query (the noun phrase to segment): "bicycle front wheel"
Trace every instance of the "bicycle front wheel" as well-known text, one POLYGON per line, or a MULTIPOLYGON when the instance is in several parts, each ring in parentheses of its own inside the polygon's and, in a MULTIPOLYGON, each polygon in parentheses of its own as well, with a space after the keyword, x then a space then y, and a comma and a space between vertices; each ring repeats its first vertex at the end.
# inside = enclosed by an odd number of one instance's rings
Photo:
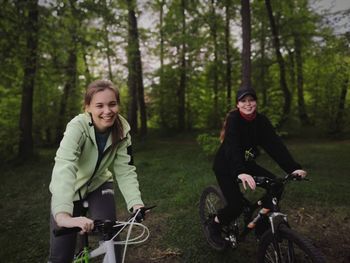
POLYGON ((275 243, 271 230, 268 231, 262 236, 258 252, 258 263, 292 263, 296 262, 305 263, 309 262, 316 263, 326 263, 325 259, 321 252, 307 239, 285 225, 281 225, 278 230, 278 233, 275 238, 276 242, 275 243))

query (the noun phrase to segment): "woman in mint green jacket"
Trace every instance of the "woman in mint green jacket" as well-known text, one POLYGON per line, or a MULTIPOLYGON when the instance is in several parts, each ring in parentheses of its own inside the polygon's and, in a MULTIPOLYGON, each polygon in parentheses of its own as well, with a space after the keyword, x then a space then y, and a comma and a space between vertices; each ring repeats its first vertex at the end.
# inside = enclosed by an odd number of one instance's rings
POLYGON ((120 100, 118 91, 110 81, 104 80, 97 80, 89 85, 86 91, 84 101, 85 113, 78 115, 68 123, 64 136, 57 151, 50 186, 50 191, 52 195, 51 203, 50 240, 50 251, 49 262, 71 262, 73 258, 76 239, 76 234, 67 235, 58 237, 53 236, 52 230, 57 227, 80 227, 83 232, 89 232, 93 227, 93 219, 103 219, 116 220, 116 213, 114 195, 113 176, 126 202, 128 210, 133 212, 144 206, 142 201, 135 167, 132 162, 131 149, 130 127, 126 120, 118 114, 120 100), (88 203, 88 218, 85 214, 86 209, 88 203))

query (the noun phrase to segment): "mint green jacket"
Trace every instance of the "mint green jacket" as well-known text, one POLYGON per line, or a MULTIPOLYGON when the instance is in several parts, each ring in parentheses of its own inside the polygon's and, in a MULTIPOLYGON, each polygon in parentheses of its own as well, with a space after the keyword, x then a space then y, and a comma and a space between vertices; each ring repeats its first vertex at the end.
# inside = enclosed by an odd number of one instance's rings
POLYGON ((139 204, 143 205, 139 188, 135 166, 129 164, 131 157, 127 152, 127 147, 131 145, 130 127, 126 120, 119 115, 124 131, 123 138, 118 143, 116 147, 111 147, 112 141, 112 136, 110 135, 105 146, 103 158, 97 170, 95 170, 98 157, 98 151, 94 128, 91 124, 92 123, 91 116, 87 113, 83 113, 78 115, 68 123, 65 131, 64 136, 56 153, 55 164, 53 169, 51 182, 49 188, 52 194, 51 205, 51 211, 54 216, 60 212, 66 212, 72 215, 73 211, 73 201, 79 200, 79 189, 83 198, 89 192, 93 191, 107 181, 113 181, 113 176, 126 202, 127 208, 131 209, 133 205, 139 204), (87 186, 87 182, 96 171, 89 186, 87 186))

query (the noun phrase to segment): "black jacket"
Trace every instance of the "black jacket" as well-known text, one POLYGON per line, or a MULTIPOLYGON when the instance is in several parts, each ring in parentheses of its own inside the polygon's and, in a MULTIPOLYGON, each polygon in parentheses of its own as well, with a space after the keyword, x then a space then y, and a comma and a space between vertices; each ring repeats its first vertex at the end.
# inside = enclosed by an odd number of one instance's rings
POLYGON ((255 120, 249 121, 245 120, 240 114, 238 110, 234 110, 227 116, 225 138, 221 144, 215 157, 213 168, 216 174, 228 175, 236 177, 242 173, 248 173, 246 167, 248 161, 246 151, 249 151, 250 159, 255 159, 258 152, 258 146, 265 150, 278 164, 285 172, 290 173, 297 169, 301 169, 300 165, 296 163, 286 147, 275 131, 267 117, 262 114, 257 113, 255 120))

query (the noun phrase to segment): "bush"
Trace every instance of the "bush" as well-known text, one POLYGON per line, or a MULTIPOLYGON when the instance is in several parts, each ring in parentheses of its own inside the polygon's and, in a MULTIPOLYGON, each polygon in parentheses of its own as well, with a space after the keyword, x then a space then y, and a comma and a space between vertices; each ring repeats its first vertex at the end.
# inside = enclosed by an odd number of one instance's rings
POLYGON ((208 133, 202 133, 204 134, 199 134, 196 139, 197 142, 201 147, 204 153, 208 156, 213 156, 216 152, 220 144, 219 136, 208 133))

